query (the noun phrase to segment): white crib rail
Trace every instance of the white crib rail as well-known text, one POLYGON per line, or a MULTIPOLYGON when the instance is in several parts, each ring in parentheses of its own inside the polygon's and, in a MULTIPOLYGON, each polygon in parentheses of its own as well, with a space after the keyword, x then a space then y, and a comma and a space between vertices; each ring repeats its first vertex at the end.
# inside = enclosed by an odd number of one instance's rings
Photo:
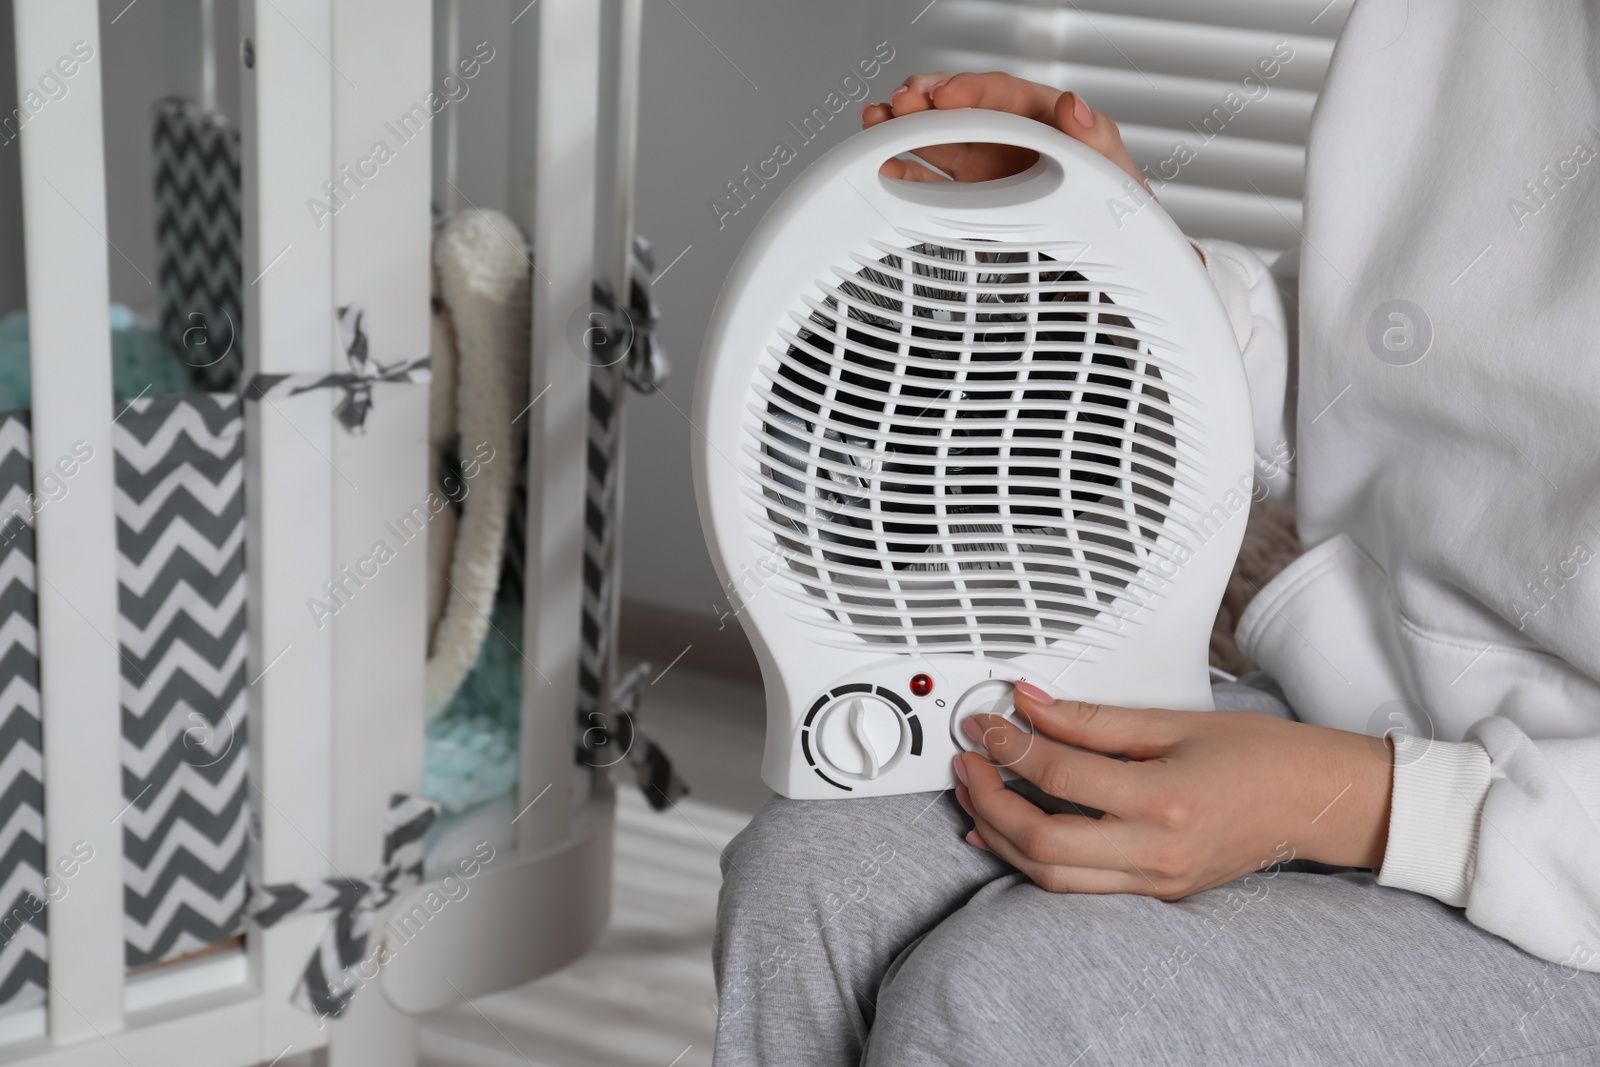
MULTIPOLYGON (((48 1027, 57 1043, 83 1042, 122 1025, 123 897, 119 814, 122 810, 115 523, 113 505, 108 258, 100 67, 98 61, 81 64, 71 91, 39 112, 21 131, 32 386, 32 453, 36 488, 79 440, 94 449, 65 494, 35 516, 39 664, 44 765, 46 874, 86 842, 95 857, 72 877, 66 895, 50 905, 48 1027)), ((99 54, 98 12, 95 0, 22 0, 14 6, 19 101, 81 40, 99 54)))
MULTIPOLYGON (((249 648, 250 799, 259 825, 252 865, 267 883, 329 876, 331 827, 332 643, 310 625, 306 604, 332 573, 333 418, 328 394, 310 393, 286 400, 246 405, 249 648)), ((335 365, 331 227, 317 228, 304 202, 320 192, 332 169, 333 70, 328 63, 332 33, 331 0, 243 0, 240 31, 250 45, 251 60, 241 72, 241 155, 246 376, 256 373, 326 372, 335 365)), ((306 916, 248 937, 253 981, 262 992, 259 1058, 269 1060, 288 1044, 300 1049, 326 1042, 315 1021, 290 1005, 287 999, 327 921, 323 916, 306 916)))
POLYGON ((600 5, 592 0, 554 0, 536 7, 537 17, 515 26, 510 213, 532 237, 534 257, 531 397, 541 397, 526 413, 529 445, 526 568, 524 711, 519 808, 549 789, 519 820, 519 847, 529 850, 551 845, 565 834, 582 796, 582 780, 574 775, 581 611, 589 367, 568 342, 574 315, 581 322, 590 305, 594 271, 600 5))
MULTIPOLYGON (((398 552, 329 623, 333 646, 333 767, 331 860, 335 866, 359 878, 379 868, 390 793, 421 791, 424 738, 423 691, 427 641, 425 596, 427 549, 421 538, 398 552)), ((345 182, 346 202, 330 223, 334 245, 333 304, 363 308, 373 357, 387 364, 427 354, 430 341, 431 130, 396 148, 396 157, 361 185, 345 182)), ((373 143, 414 106, 428 99, 432 78, 432 0, 334 0, 333 81, 333 168, 338 174, 371 154, 373 143)), ((384 527, 426 500, 428 491, 428 387, 406 384, 377 385, 364 434, 336 431, 331 461, 341 473, 333 481, 334 568, 366 556, 376 540, 391 540, 384 527)), ((358 996, 330 1034, 330 1067, 358 1064, 385 1067, 413 1062, 416 1024, 375 990, 358 996)))
MULTIPOLYGON (((603 6, 603 24, 609 31, 603 35, 601 109, 610 119, 600 124, 606 135, 600 142, 599 202, 597 210, 601 246, 596 251, 596 277, 613 295, 618 308, 631 307, 634 253, 636 157, 637 153, 642 0, 609 0, 603 6)), ((613 714, 610 687, 619 675, 623 543, 627 434, 626 417, 620 409, 615 418, 615 443, 612 451, 614 503, 610 518, 610 555, 615 571, 604 610, 610 637, 606 650, 606 671, 599 704, 606 714, 613 714)), ((629 389, 624 384, 619 393, 619 409, 629 389)))
MULTIPOLYGON (((49 986, 43 1035, 0 1043, 0 1064, 236 1067, 329 1044, 331 1067, 401 1067, 414 1061, 411 1014, 527 979, 581 955, 609 915, 612 794, 573 765, 589 368, 568 343, 567 319, 587 308, 594 273, 600 15, 592 0, 543 0, 513 27, 514 212, 535 241, 529 526, 522 773, 517 852, 484 869, 471 907, 453 907, 330 1027, 290 1006, 289 996, 329 919, 316 914, 249 931, 247 955, 224 954, 129 981, 124 972, 123 814, 108 265, 98 6, 93 0, 15 0, 18 78, 23 94, 80 40, 96 50, 61 98, 24 127, 21 143, 33 390, 32 441, 35 483, 81 440, 95 450, 64 495, 37 514, 36 542, 47 864, 93 847, 49 912, 49 986)), ((407 549, 322 629, 306 607, 325 582, 426 494, 426 389, 381 385, 363 438, 336 428, 330 392, 245 404, 252 870, 267 883, 371 875, 378 865, 388 793, 417 790, 421 775, 424 549, 407 549)), ((386 362, 423 354, 428 343, 429 137, 410 142, 329 219, 306 209, 342 164, 369 151, 375 130, 427 97, 430 86, 431 0, 240 0, 239 24, 249 58, 241 82, 245 374, 343 371, 334 308, 347 302, 363 306, 373 357, 386 362)), ((623 205, 605 242, 626 242, 630 212, 623 205)), ((624 249, 607 247, 605 262, 626 264, 624 249)), ((637 33, 636 5, 623 31, 637 33)))

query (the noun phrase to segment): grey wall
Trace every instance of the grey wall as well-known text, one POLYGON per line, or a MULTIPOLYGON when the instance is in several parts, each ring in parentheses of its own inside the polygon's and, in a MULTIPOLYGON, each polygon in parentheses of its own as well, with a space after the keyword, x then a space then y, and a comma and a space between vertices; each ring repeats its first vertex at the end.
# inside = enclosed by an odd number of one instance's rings
MULTIPOLYGON (((645 3, 638 183, 638 230, 654 243, 659 269, 685 253, 655 287, 662 317, 662 338, 673 362, 673 375, 662 396, 634 399, 629 410, 624 596, 715 617, 710 604, 724 599, 702 541, 689 469, 690 407, 702 339, 717 292, 742 242, 778 192, 808 162, 859 125, 859 104, 847 105, 820 137, 803 146, 784 124, 812 111, 871 48, 874 3, 860 0, 808 0, 804 3, 766 0, 649 0, 645 3), (787 140, 800 155, 721 228, 707 203, 745 168, 768 158, 778 140, 787 140)), ((873 81, 868 99, 881 100, 905 74, 899 55, 873 81)))

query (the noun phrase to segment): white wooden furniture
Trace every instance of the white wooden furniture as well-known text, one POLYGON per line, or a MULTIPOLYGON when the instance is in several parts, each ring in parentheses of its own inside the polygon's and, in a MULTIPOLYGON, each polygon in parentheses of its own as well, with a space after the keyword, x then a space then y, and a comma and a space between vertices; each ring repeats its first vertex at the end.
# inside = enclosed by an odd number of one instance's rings
MULTIPOLYGON (((632 166, 634 74, 612 71, 614 108, 602 116, 597 91, 604 53, 637 62, 638 0, 622 0, 609 24, 630 37, 602 50, 602 8, 590 0, 542 0, 519 16, 502 48, 512 66, 513 213, 535 242, 530 430, 529 585, 517 847, 485 864, 466 895, 399 951, 341 1019, 324 1024, 290 1006, 290 994, 330 917, 322 913, 247 932, 246 945, 128 979, 123 966, 118 674, 112 462, 85 464, 67 495, 37 516, 39 645, 48 863, 86 841, 103 860, 83 865, 50 910, 47 1006, 0 1020, 0 1064, 242 1067, 326 1046, 333 1067, 399 1067, 416 1062, 414 1014, 529 980, 582 955, 609 917, 613 795, 607 782, 573 765, 587 367, 566 345, 567 313, 586 303, 599 259, 608 273, 626 267, 632 178, 609 183, 610 204, 596 203, 595 157, 601 143, 619 166, 632 166)), ((379 385, 365 436, 350 435, 332 418, 335 392, 246 405, 252 874, 265 883, 371 874, 378 869, 389 793, 419 790, 423 749, 424 551, 404 552, 320 631, 305 603, 341 565, 366 553, 384 522, 407 511, 427 494, 426 389, 379 385)), ((431 137, 410 139, 332 218, 320 220, 305 206, 438 84, 456 56, 450 0, 336 0, 241 0, 246 374, 345 370, 333 318, 339 305, 364 307, 374 357, 385 362, 422 355, 428 345, 431 137)), ((111 456, 105 171, 99 63, 86 63, 63 98, 21 132, 33 386, 32 433, 36 476, 80 440, 111 456)), ((16 0, 17 75, 23 92, 79 40, 102 50, 95 0, 16 0)), ((405 911, 429 889, 423 885, 378 917, 405 911)))

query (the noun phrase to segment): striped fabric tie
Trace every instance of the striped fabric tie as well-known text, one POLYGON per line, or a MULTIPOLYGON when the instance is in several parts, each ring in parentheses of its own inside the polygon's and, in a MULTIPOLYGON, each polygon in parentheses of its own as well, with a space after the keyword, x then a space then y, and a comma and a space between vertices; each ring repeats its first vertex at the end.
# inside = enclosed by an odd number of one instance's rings
POLYGON ((341 1015, 364 980, 352 972, 367 957, 367 944, 377 910, 404 891, 422 882, 424 835, 438 816, 439 806, 433 801, 398 793, 391 796, 385 835, 383 867, 373 878, 359 880, 332 878, 252 886, 249 916, 259 926, 266 929, 289 917, 331 910, 337 913, 307 965, 290 1001, 301 1010, 335 1018, 341 1015))
POLYGON ((351 371, 346 373, 255 374, 242 392, 245 400, 272 401, 319 389, 342 388, 347 394, 335 411, 341 422, 353 433, 364 433, 366 418, 373 405, 372 390, 374 385, 381 382, 427 383, 431 381, 431 357, 425 356, 389 365, 382 364, 370 358, 368 340, 362 325, 363 310, 348 306, 338 310, 340 331, 351 371))

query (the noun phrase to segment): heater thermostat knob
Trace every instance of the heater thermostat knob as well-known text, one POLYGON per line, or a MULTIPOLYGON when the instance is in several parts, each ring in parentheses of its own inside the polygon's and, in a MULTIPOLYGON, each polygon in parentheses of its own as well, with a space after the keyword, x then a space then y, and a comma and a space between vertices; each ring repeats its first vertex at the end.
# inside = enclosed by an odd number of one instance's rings
POLYGON ((980 682, 969 689, 957 701, 950 721, 951 737, 962 750, 972 751, 978 748, 966 735, 963 729, 966 719, 977 713, 1001 715, 1025 730, 1030 729, 1015 712, 1013 684, 1008 681, 993 679, 980 682))
POLYGON ((818 747, 821 757, 832 767, 844 773, 870 779, 878 777, 899 751, 905 732, 905 726, 898 711, 884 699, 870 695, 851 695, 838 700, 823 713, 817 732, 818 747))

